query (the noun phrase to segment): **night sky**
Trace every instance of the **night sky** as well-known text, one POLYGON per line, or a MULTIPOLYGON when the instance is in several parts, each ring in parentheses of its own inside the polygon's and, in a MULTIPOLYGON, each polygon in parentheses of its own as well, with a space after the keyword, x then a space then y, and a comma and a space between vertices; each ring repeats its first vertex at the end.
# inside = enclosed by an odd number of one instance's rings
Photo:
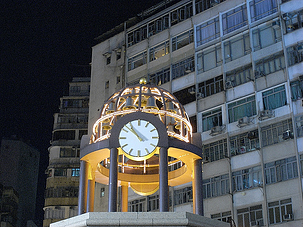
POLYGON ((38 149, 41 155, 40 168, 40 175, 38 188, 37 219, 42 227, 45 180, 44 172, 48 164, 48 148, 50 144, 53 121, 53 114, 59 110, 59 98, 68 94, 68 83, 75 77, 90 76, 89 67, 91 60, 91 47, 97 44, 94 38, 157 3, 162 0, 49 0, 0 0, 0 105, 0 114, 1 118, 0 131, 0 138, 15 135, 38 149))

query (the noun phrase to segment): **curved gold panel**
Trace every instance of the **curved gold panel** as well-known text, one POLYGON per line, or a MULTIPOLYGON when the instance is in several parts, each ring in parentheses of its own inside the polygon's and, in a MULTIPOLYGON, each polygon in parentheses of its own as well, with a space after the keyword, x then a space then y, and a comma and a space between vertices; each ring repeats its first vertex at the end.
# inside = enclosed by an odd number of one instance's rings
POLYGON ((152 194, 156 192, 159 188, 159 183, 142 184, 132 183, 131 182, 130 186, 134 192, 138 194, 143 196, 147 196, 152 194))

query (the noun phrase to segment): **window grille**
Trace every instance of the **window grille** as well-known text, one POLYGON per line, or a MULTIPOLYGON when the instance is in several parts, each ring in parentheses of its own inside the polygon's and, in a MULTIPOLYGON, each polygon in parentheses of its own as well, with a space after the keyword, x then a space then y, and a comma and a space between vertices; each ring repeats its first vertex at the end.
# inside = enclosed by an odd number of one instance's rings
POLYGON ((223 31, 223 35, 227 34, 240 28, 248 24, 247 15, 247 10, 246 5, 242 5, 222 15, 223 31))
POLYGON ((229 176, 228 174, 224 174, 224 175, 217 176, 212 178, 206 179, 203 180, 203 198, 210 198, 225 195, 229 193, 230 192, 229 185, 229 176))
POLYGON ((233 191, 242 191, 246 189, 254 188, 263 185, 262 174, 261 166, 257 166, 251 168, 245 169, 238 171, 236 171, 232 173, 233 185, 233 191))

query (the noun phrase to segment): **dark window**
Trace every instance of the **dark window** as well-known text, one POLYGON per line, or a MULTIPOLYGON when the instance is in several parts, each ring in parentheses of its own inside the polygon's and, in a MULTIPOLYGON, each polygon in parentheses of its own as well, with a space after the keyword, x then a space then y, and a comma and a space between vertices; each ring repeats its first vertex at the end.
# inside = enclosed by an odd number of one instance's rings
POLYGON ((186 88, 182 90, 178 91, 172 94, 174 94, 174 95, 181 104, 183 105, 187 104, 196 100, 196 96, 194 92, 192 95, 191 91, 196 88, 194 87, 196 86, 193 86, 186 88))
POLYGON ((56 140, 75 140, 75 130, 63 130, 59 131, 55 131, 53 134, 53 138, 54 142, 56 140))

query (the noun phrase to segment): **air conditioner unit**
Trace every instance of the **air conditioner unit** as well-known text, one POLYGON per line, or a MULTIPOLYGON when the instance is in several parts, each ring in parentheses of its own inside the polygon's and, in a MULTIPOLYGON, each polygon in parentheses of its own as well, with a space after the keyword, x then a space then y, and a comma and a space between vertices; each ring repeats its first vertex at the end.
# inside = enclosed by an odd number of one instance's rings
POLYGON ((286 140, 294 138, 293 137, 293 132, 290 131, 292 130, 288 130, 282 133, 284 134, 282 136, 283 140, 286 140))
POLYGON ((256 131, 252 131, 254 132, 248 132, 247 137, 249 139, 253 139, 258 138, 258 135, 256 131))
POLYGON ((294 220, 293 215, 294 214, 286 214, 284 215, 283 216, 283 221, 290 221, 294 220))
POLYGON ((188 92, 191 94, 195 94, 195 87, 192 87, 188 89, 188 92))
POLYGON ((241 127, 248 125, 250 122, 250 118, 246 116, 245 117, 238 119, 238 125, 236 126, 241 127))
POLYGON ((257 227, 264 226, 264 222, 263 219, 259 219, 255 221, 251 221, 250 223, 250 227, 257 227))
POLYGON ((232 81, 226 81, 225 84, 225 89, 228 89, 233 87, 233 85, 232 81))
POLYGON ((297 49, 299 53, 302 53, 303 51, 303 44, 301 42, 301 44, 297 46, 297 49))
POLYGON ((255 71, 255 78, 258 78, 266 76, 262 71, 255 71))
POLYGON ((223 129, 222 131, 222 126, 216 126, 212 128, 211 127, 211 131, 210 135, 213 136, 217 135, 222 133, 223 129))
POLYGON ((203 93, 197 93, 197 98, 204 98, 205 97, 203 93))
POLYGON ((279 29, 280 28, 280 24, 279 21, 275 21, 272 23, 272 27, 275 29, 279 29))
POLYGON ((274 117, 274 111, 272 110, 262 110, 264 111, 260 111, 259 116, 259 120, 264 120, 269 118, 274 117))

